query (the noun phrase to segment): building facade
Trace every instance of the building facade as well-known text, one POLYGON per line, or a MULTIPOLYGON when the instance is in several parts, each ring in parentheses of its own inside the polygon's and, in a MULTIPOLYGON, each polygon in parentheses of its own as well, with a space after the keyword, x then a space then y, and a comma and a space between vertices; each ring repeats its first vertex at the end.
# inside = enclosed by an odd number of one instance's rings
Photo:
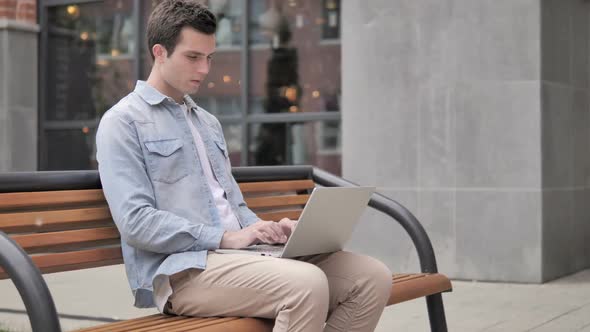
MULTIPOLYGON (((522 282, 542 282, 590 267, 590 172, 590 2, 579 0, 343 0, 204 0, 219 18, 218 49, 211 73, 195 100, 222 120, 233 165, 313 164, 362 184, 378 186, 379 191, 407 206, 423 223, 434 244, 440 270, 454 278, 522 282)), ((150 73, 151 60, 145 42, 145 22, 156 1, 138 0, 0 0, 0 171, 95 169, 94 132, 102 114, 150 73)), ((403 230, 381 216, 368 212, 349 248, 379 257, 396 271, 418 270, 417 256, 403 230)))

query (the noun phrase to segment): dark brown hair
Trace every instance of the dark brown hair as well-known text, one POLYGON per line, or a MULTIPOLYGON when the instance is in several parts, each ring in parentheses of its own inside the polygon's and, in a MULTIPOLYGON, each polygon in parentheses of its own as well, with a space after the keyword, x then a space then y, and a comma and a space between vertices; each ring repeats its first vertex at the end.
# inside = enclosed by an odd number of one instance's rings
POLYGON ((155 44, 161 44, 166 48, 169 57, 173 53, 179 37, 181 29, 186 26, 191 27, 204 34, 211 35, 215 33, 217 24, 215 15, 203 5, 195 0, 164 0, 154 8, 148 20, 147 29, 148 47, 153 60, 154 56, 152 49, 155 44))

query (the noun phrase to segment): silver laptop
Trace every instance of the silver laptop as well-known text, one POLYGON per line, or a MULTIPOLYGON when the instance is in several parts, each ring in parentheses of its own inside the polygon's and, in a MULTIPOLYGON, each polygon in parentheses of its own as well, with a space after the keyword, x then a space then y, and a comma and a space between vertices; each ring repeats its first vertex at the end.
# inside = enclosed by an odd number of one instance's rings
POLYGON ((285 245, 268 245, 264 244, 251 246, 241 249, 216 249, 217 253, 235 253, 288 258, 338 251, 343 249, 344 245, 350 238, 355 226, 366 207, 376 187, 319 187, 314 189, 304 209, 294 230, 285 245))

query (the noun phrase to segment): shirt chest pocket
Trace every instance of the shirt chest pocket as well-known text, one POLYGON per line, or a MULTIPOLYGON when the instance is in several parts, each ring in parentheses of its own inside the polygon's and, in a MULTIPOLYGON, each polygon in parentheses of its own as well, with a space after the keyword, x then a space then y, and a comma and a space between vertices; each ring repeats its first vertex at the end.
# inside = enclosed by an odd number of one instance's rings
POLYGON ((220 153, 223 155, 224 159, 229 157, 226 144, 224 143, 223 139, 221 139, 215 138, 214 141, 220 153))
POLYGON ((168 183, 174 183, 187 176, 189 172, 182 140, 179 138, 173 138, 169 139, 165 139, 145 141, 144 145, 147 151, 146 160, 148 171, 153 181, 168 183))

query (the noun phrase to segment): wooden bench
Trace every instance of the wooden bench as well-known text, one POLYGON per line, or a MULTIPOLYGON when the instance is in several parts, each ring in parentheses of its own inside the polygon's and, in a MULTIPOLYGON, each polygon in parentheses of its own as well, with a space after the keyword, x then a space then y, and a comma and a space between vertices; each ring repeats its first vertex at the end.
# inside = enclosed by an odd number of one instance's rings
MULTIPOLYGON (((118 264, 122 264, 119 234, 113 222, 102 191, 98 173, 94 171, 66 171, 58 172, 9 173, 0 174, 0 279, 11 278, 21 295, 34 331, 61 331, 53 300, 40 273, 49 273, 82 269, 118 264)), ((277 221, 284 217, 298 219, 313 186, 354 186, 350 182, 313 167, 305 166, 282 166, 278 167, 239 167, 232 170, 243 192, 248 206, 263 219, 277 221)), ((404 207, 380 194, 374 194, 369 204, 373 208, 386 213, 403 226, 416 246, 421 264, 422 273, 404 274, 393 274, 392 279, 393 284, 388 305, 425 297, 432 331, 447 331, 441 293, 451 291, 451 283, 445 275, 438 274, 433 249, 426 233, 416 218, 404 207)), ((80 330, 85 332, 162 331, 172 332, 177 331, 271 331, 273 322, 268 320, 236 317, 224 318, 192 318, 157 314, 80 330)))

